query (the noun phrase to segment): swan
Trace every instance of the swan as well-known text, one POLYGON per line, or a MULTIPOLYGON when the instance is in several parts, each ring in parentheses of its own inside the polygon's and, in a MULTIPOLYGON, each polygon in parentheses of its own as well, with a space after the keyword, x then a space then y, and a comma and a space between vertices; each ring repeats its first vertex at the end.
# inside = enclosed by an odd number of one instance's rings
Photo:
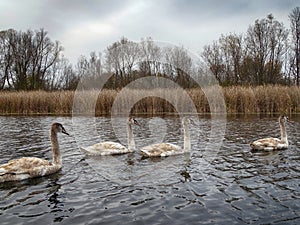
POLYGON ((81 150, 87 155, 97 156, 102 155, 102 156, 107 155, 112 155, 129 153, 134 152, 135 148, 135 144, 133 136, 132 125, 136 125, 140 126, 140 125, 137 120, 131 117, 129 117, 127 121, 127 128, 128 148, 127 148, 121 144, 116 142, 108 141, 94 144, 94 145, 86 147, 81 147, 81 150))
POLYGON ((62 133, 69 135, 66 131, 62 124, 58 123, 53 123, 50 130, 50 138, 52 146, 52 153, 53 161, 51 162, 47 160, 34 157, 25 157, 11 160, 4 164, 0 166, 0 182, 13 181, 17 181, 26 179, 31 178, 43 176, 47 175, 52 174, 58 171, 62 168, 62 163, 60 151, 57 137, 57 133, 61 132, 62 133))
POLYGON ((267 151, 275 150, 279 150, 286 149, 288 146, 288 142, 286 130, 286 122, 288 121, 288 117, 284 115, 283 115, 278 118, 281 132, 281 139, 275 138, 266 138, 257 140, 251 143, 250 146, 253 150, 269 150, 267 151))
POLYGON ((154 144, 140 148, 143 155, 151 157, 162 157, 181 154, 188 152, 190 152, 191 147, 189 130, 188 127, 190 123, 190 121, 187 117, 183 117, 182 122, 182 124, 184 132, 184 145, 183 150, 180 146, 170 143, 160 143, 154 144))

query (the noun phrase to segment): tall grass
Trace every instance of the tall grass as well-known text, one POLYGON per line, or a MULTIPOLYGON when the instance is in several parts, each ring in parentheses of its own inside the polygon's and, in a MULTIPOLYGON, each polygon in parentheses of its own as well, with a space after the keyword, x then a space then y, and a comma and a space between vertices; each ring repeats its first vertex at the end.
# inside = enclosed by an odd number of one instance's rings
POLYGON ((289 87, 285 86, 273 85, 269 85, 267 86, 247 87, 239 86, 225 87, 223 91, 226 103, 227 111, 229 113, 236 113, 249 114, 253 113, 258 114, 269 114, 286 113, 291 114, 300 112, 300 88, 295 86, 289 87))
MULTIPOLYGON (((227 113, 232 114, 267 114, 271 115, 279 113, 286 113, 291 114, 296 113, 300 113, 300 87, 275 86, 262 86, 254 87, 234 86, 222 88, 225 100, 227 113)), ((57 91, 53 92, 37 91, 25 92, 0 92, 0 115, 71 115, 72 113, 73 102, 75 91, 57 91)), ((148 96, 136 102, 131 109, 131 113, 138 114, 154 115, 170 113, 176 113, 176 109, 187 109, 188 105, 180 92, 175 89, 154 90, 161 93, 162 98, 151 97, 152 90, 135 90, 129 91, 120 99, 126 103, 130 104, 135 101, 136 96, 148 96), (173 104, 163 99, 171 96, 176 100, 173 104)), ((90 94, 97 97, 95 109, 92 113, 94 113, 98 116, 103 115, 110 115, 115 100, 119 92, 115 90, 102 90, 100 94, 90 90, 90 94)), ((210 107, 204 92, 200 89, 188 89, 187 93, 195 105, 196 109, 198 113, 210 113, 210 107)), ((80 104, 88 104, 87 99, 82 98, 80 104)), ((123 110, 121 107, 116 110, 122 114, 123 110)))
POLYGON ((59 91, 55 92, 35 91, 25 92, 24 90, 19 92, 0 92, 0 114, 5 115, 11 114, 26 115, 36 115, 41 114, 46 115, 53 114, 57 114, 61 115, 70 114, 72 109, 73 97, 74 93, 71 91, 59 91))

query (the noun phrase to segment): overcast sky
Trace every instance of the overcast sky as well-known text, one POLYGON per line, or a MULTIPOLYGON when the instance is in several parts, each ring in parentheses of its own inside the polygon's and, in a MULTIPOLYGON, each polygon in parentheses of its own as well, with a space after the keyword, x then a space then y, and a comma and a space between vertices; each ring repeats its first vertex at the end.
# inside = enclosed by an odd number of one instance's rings
POLYGON ((261 19, 272 13, 274 17, 288 28, 290 26, 288 16, 292 9, 300 5, 299 0, 197 0, 75 0, 0 0, 0 31, 11 28, 24 31, 28 29, 36 30, 43 27, 48 32, 51 39, 60 41, 64 49, 64 55, 72 62, 76 62, 80 55, 88 55, 92 51, 102 51, 109 45, 124 36, 132 41, 138 41, 142 38, 151 37, 155 40, 169 42, 176 45, 181 45, 198 54, 205 44, 209 44, 218 39, 221 34, 236 33, 245 33, 249 25, 254 23, 255 19, 261 19))

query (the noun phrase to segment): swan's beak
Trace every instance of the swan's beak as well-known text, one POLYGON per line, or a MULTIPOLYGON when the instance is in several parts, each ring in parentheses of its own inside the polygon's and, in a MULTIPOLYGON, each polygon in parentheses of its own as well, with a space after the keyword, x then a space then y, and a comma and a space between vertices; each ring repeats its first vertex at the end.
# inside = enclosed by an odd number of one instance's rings
POLYGON ((133 119, 135 125, 141 126, 139 122, 137 120, 133 119))
POLYGON ((64 128, 62 128, 62 133, 63 133, 67 135, 69 135, 69 132, 68 134, 64 128))

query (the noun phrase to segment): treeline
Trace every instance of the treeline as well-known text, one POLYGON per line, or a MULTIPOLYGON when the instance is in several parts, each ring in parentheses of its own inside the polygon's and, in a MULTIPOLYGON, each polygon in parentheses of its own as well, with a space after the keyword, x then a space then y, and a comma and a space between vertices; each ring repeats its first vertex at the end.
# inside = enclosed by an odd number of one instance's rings
POLYGON ((274 84, 299 85, 300 79, 299 67, 300 59, 300 7, 293 9, 289 16, 291 24, 288 30, 283 24, 273 18, 272 13, 262 20, 256 20, 254 24, 250 26, 245 34, 236 34, 222 35, 219 40, 205 46, 203 51, 202 56, 205 61, 219 81, 224 85, 250 84, 255 85, 274 84))
MULTIPOLYGON (((75 90, 80 78, 87 77, 92 81, 103 75, 109 75, 110 79, 105 83, 105 87, 111 89, 119 89, 138 78, 151 75, 161 77, 167 77, 182 87, 191 88, 198 86, 189 75, 191 74, 201 76, 201 64, 195 64, 184 47, 168 47, 160 46, 150 38, 142 39, 140 43, 132 42, 124 37, 108 46, 104 52, 91 52, 89 56, 80 56, 76 64, 71 64, 63 55, 63 46, 57 41, 53 41, 48 37, 48 33, 43 29, 35 31, 29 30, 24 32, 11 29, 0 31, 0 90, 75 90)), ((250 26, 245 34, 235 34, 223 35, 216 41, 209 45, 206 45, 201 53, 202 59, 215 76, 221 85, 258 85, 271 84, 300 85, 300 8, 296 7, 289 15, 290 23, 290 28, 287 28, 270 14, 265 19, 257 20, 250 26)))
POLYGON ((48 90, 63 89, 76 88, 78 81, 76 73, 72 66, 62 54, 63 48, 58 41, 53 41, 48 37, 48 33, 43 29, 35 31, 30 30, 24 31, 16 31, 12 29, 0 31, 0 89, 21 90, 48 90))

